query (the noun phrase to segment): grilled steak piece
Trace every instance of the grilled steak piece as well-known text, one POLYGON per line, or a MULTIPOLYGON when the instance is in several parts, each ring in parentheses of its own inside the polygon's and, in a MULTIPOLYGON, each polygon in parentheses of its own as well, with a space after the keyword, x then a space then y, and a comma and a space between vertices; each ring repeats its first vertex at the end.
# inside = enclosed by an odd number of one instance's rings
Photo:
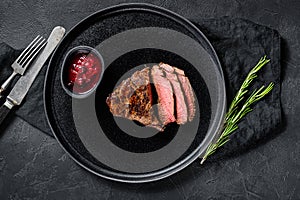
POLYGON ((193 90, 189 80, 185 75, 184 71, 179 69, 175 67, 174 66, 175 71, 177 74, 179 80, 181 84, 181 86, 185 96, 187 108, 188 108, 188 114, 189 112, 188 119, 190 121, 192 121, 195 116, 196 109, 195 106, 195 99, 193 90))
POLYGON ((140 71, 135 72, 131 77, 123 81, 122 81, 120 85, 116 87, 112 94, 110 94, 106 101, 106 102, 110 109, 111 113, 115 116, 126 118, 131 120, 135 120, 143 124, 157 129, 162 132, 163 127, 155 115, 152 106, 152 94, 149 75, 150 71, 149 67, 147 67, 140 71))
POLYGON ((176 121, 174 114, 174 105, 173 90, 171 85, 169 81, 164 75, 163 71, 159 67, 158 65, 154 65, 151 71, 151 74, 152 78, 158 97, 158 110, 159 118, 163 125, 166 125, 172 122, 176 121))
POLYGON ((176 120, 177 124, 184 124, 187 122, 188 118, 188 114, 187 107, 185 101, 184 94, 181 87, 181 83, 180 83, 173 67, 167 64, 161 63, 159 65, 164 71, 166 75, 166 77, 170 82, 172 86, 174 93, 176 101, 176 120))
POLYGON ((192 121, 195 116, 196 109, 195 106, 195 98, 189 79, 185 76, 184 71, 161 62, 159 65, 154 65, 152 68, 146 67, 143 70, 137 71, 129 78, 123 80, 107 98, 106 102, 110 109, 111 113, 115 116, 137 121, 143 125, 155 128, 160 131, 163 131, 166 125, 176 121, 177 124, 184 124, 188 121, 192 121), (158 104, 157 105, 154 110, 154 104, 158 104))

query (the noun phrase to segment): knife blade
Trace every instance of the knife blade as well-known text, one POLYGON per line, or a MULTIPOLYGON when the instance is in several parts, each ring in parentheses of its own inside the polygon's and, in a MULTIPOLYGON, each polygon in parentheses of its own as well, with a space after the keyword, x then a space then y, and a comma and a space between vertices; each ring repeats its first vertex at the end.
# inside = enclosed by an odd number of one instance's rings
POLYGON ((29 90, 36 77, 43 66, 63 37, 65 30, 62 26, 56 26, 52 31, 47 41, 47 44, 36 60, 28 70, 24 76, 20 77, 20 78, 15 85, 7 97, 5 103, 1 106, 0 111, 0 124, 2 123, 4 119, 12 108, 21 104, 22 102, 29 90))

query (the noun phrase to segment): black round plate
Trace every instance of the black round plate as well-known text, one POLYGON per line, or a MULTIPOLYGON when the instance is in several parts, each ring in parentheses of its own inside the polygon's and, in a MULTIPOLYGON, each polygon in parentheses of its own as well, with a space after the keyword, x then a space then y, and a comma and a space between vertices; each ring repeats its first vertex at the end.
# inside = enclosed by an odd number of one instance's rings
POLYGON ((44 92, 45 110, 48 121, 54 135, 66 152, 79 164, 86 169, 102 177, 123 182, 145 182, 157 180, 168 176, 182 169, 203 154, 208 145, 217 135, 223 120, 226 103, 224 78, 220 64, 213 48, 204 35, 191 22, 176 14, 163 8, 147 4, 120 4, 100 11, 86 18, 69 31, 60 44, 53 55, 46 76, 44 92), (129 77, 136 71, 163 62, 182 69, 190 81, 196 97, 196 115, 194 120, 183 125, 172 123, 167 126, 163 132, 159 132, 155 129, 143 126, 137 122, 113 116, 105 102, 107 97, 121 81, 129 77), (60 74, 63 66, 63 62, 68 51, 77 46, 89 46, 98 51, 103 57, 105 71, 101 80, 95 91, 85 98, 78 99, 67 94, 63 88, 60 74))

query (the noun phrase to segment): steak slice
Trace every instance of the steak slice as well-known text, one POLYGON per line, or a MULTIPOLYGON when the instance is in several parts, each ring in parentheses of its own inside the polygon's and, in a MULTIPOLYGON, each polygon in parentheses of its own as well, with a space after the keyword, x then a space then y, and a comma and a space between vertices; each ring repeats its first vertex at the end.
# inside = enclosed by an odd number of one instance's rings
POLYGON ((196 111, 195 104, 195 98, 193 90, 189 80, 185 75, 184 71, 179 69, 175 67, 174 67, 176 74, 177 72, 178 80, 180 81, 182 89, 184 93, 187 105, 189 115, 188 116, 188 120, 191 121, 194 119, 196 111))
POLYGON ((110 109, 111 113, 115 116, 126 118, 131 120, 135 120, 144 125, 152 127, 162 131, 163 127, 155 115, 152 106, 152 94, 150 82, 150 71, 149 66, 140 71, 136 71, 131 77, 127 79, 122 81, 120 85, 110 94, 106 101, 106 102, 110 109))
POLYGON ((158 65, 165 71, 166 77, 170 82, 172 86, 175 96, 176 102, 175 100, 176 106, 176 120, 177 124, 184 124, 187 122, 188 118, 188 114, 187 107, 185 101, 184 95, 180 83, 173 67, 167 64, 161 63, 158 65))
POLYGON ((159 118, 163 125, 166 125, 172 122, 176 121, 174 114, 174 103, 173 92, 172 87, 169 81, 164 75, 163 71, 160 69, 158 65, 154 65, 151 71, 151 74, 154 85, 155 86, 158 97, 158 105, 157 103, 158 108, 158 112, 159 118))

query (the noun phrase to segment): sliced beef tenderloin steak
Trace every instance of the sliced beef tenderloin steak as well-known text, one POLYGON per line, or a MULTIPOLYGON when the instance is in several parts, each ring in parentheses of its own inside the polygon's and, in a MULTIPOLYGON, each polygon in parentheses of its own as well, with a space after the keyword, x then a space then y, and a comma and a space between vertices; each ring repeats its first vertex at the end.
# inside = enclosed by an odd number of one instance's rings
POLYGON ((185 96, 187 108, 188 110, 188 120, 191 121, 194 119, 196 111, 195 102, 195 98, 193 90, 189 80, 185 75, 184 71, 175 67, 174 66, 175 71, 177 74, 178 80, 180 81, 182 90, 183 90, 185 96))
POLYGON ((115 116, 126 118, 131 120, 135 120, 146 126, 149 126, 157 129, 162 132, 163 126, 157 118, 154 113, 152 106, 152 94, 150 82, 150 71, 149 66, 140 71, 137 71, 129 78, 123 81, 122 81, 120 85, 116 87, 112 94, 110 94, 106 101, 106 102, 110 109, 111 113, 115 116))
POLYGON ((163 131, 166 125, 175 121, 178 124, 184 124, 188 121, 192 121, 195 116, 196 109, 195 106, 195 96, 189 80, 185 75, 184 71, 161 62, 159 65, 155 65, 151 68, 147 67, 141 70, 137 71, 130 77, 120 83, 111 94, 107 97, 106 102, 109 107, 111 112, 114 116, 126 118, 130 120, 134 120, 146 126, 155 128, 160 131, 163 131))
POLYGON ((158 110, 159 118, 163 125, 167 125, 168 124, 176 121, 174 114, 174 105, 173 90, 170 82, 165 76, 163 71, 158 65, 154 65, 151 71, 151 75, 157 94, 158 98, 158 102, 157 107, 158 105, 158 110))
POLYGON ((173 67, 167 64, 161 63, 158 65, 164 70, 166 77, 170 82, 172 86, 176 101, 175 100, 176 106, 175 104, 176 110, 176 123, 179 124, 184 124, 187 122, 188 118, 188 112, 185 100, 184 94, 182 90, 181 85, 180 83, 173 67))

